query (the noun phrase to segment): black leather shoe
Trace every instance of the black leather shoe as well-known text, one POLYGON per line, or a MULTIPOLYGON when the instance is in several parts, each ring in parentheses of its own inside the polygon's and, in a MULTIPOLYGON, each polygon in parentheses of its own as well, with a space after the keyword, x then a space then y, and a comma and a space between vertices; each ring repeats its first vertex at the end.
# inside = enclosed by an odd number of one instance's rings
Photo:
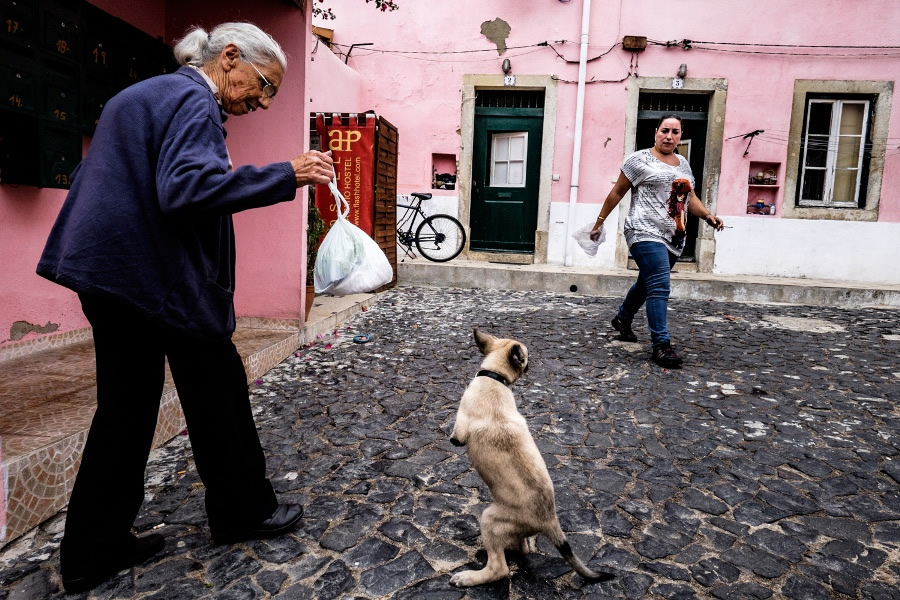
POLYGON ((614 317, 611 322, 612 327, 620 334, 620 340, 628 342, 637 342, 637 337, 632 331, 630 322, 623 322, 618 317, 614 317))
POLYGON ((211 527, 211 535, 214 541, 219 544, 230 544, 250 540, 272 538, 283 534, 293 529, 303 515, 303 507, 298 504, 279 504, 270 517, 256 524, 245 526, 218 528, 211 527))
POLYGON ((136 538, 133 546, 129 551, 121 553, 113 563, 105 565, 92 565, 89 570, 80 573, 76 572, 70 575, 64 573, 62 577, 63 585, 67 593, 71 594, 84 592, 94 588, 115 575, 120 571, 142 563, 162 550, 165 544, 164 536, 158 534, 151 534, 141 538, 136 538))

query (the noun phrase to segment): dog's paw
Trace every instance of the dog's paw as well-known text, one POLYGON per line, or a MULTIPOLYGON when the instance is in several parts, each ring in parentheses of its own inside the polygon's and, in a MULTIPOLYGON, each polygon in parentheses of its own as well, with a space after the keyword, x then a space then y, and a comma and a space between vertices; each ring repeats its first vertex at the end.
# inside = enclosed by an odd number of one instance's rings
POLYGON ((457 587, 466 587, 474 585, 473 576, 477 571, 468 570, 453 574, 450 580, 450 584, 457 587))
POLYGON ((451 437, 450 440, 453 445, 458 446, 463 446, 466 444, 454 437, 451 437))

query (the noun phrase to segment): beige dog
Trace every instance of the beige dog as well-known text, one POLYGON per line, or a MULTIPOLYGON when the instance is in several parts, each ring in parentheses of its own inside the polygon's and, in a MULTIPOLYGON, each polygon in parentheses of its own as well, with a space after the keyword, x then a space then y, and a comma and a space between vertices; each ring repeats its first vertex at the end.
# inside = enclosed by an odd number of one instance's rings
POLYGON ((526 421, 517 410, 513 393, 509 388, 528 368, 528 351, 524 345, 512 339, 500 339, 475 329, 475 340, 484 358, 481 369, 465 391, 458 410, 451 440, 456 445, 466 445, 470 461, 489 488, 494 500, 484 511, 480 519, 481 534, 488 556, 486 567, 478 571, 463 571, 452 575, 450 583, 457 586, 475 586, 510 576, 504 552, 507 549, 528 553, 528 537, 545 534, 572 568, 585 579, 599 581, 611 579, 613 575, 593 572, 574 555, 557 518, 553 484, 543 459, 527 427, 526 421))

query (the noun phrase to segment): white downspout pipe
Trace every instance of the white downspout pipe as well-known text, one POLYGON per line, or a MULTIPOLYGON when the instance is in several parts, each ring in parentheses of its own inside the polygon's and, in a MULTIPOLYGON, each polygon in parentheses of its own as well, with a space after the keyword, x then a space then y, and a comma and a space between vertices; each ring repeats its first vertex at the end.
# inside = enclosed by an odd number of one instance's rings
POLYGON ((568 212, 566 226, 566 241, 565 266, 573 266, 573 241, 572 234, 575 229, 574 223, 578 192, 581 155, 583 121, 587 56, 591 5, 591 0, 583 0, 582 27, 578 76, 576 111, 575 131, 568 212))

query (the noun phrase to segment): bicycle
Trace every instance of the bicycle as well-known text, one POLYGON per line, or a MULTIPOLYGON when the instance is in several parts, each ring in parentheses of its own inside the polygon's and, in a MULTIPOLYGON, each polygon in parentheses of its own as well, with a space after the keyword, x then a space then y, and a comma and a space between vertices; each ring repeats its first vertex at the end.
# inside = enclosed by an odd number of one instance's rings
POLYGON ((412 249, 414 244, 421 255, 432 262, 446 262, 458 256, 464 248, 466 241, 466 233, 461 223, 454 217, 444 214, 426 215, 421 207, 422 201, 432 199, 432 193, 411 193, 412 204, 396 204, 406 210, 397 224, 397 234, 399 243, 408 257, 417 258, 412 249), (423 219, 413 234, 417 215, 423 219))

